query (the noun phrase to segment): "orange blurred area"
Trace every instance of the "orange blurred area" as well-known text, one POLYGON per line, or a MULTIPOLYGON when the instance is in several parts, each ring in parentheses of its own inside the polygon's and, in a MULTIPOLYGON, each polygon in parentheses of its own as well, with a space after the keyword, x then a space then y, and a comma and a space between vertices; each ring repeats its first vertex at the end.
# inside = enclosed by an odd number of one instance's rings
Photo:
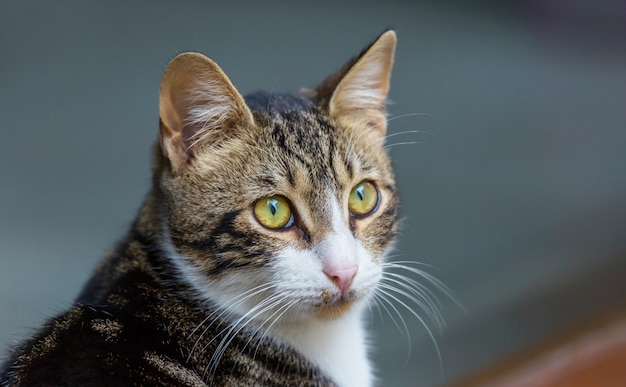
POLYGON ((534 387, 549 387, 572 386, 582 387, 613 386, 626 386, 626 313, 604 316, 560 337, 551 339, 535 348, 524 351, 515 356, 482 371, 468 378, 456 382, 451 386, 534 387))

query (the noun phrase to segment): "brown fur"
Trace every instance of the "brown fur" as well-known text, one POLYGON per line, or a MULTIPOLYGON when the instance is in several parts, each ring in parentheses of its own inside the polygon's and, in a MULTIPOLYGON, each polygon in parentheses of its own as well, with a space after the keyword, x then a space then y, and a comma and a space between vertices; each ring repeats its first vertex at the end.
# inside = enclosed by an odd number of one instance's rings
MULTIPOLYGON (((221 386, 277 385, 310 386, 333 385, 332 381, 313 364, 292 349, 246 330, 239 331, 214 370, 208 367, 229 322, 218 316, 203 326, 206 316, 214 316, 219 307, 203 299, 173 264, 164 245, 165 229, 181 259, 207 278, 218 278, 243 271, 260 270, 271 262, 277 252, 289 246, 305 251, 323 240, 333 228, 327 193, 333 191, 353 234, 378 261, 392 241, 396 231, 397 197, 391 164, 383 147, 386 125, 384 105, 395 44, 394 32, 385 32, 372 46, 315 90, 298 94, 254 94, 243 99, 216 63, 198 53, 185 53, 174 59, 166 69, 161 86, 160 107, 160 140, 154 150, 154 185, 126 239, 103 260, 70 311, 52 319, 30 339, 15 349, 0 374, 1 385, 139 385, 201 385, 207 382, 221 386), (251 209, 257 199, 278 194, 288 198, 295 212, 295 226, 281 231, 269 230, 257 222, 251 209), (379 208, 369 217, 351 217, 346 206, 350 190, 362 180, 373 181, 381 194, 379 208), (366 100, 362 110, 356 109, 350 90, 363 86, 360 72, 366 61, 381 61, 382 72, 367 87, 381 88, 382 100, 366 100), (214 113, 206 113, 206 107, 215 107, 214 113)), ((328 306, 329 294, 320 292, 318 318, 336 318, 352 306, 346 300, 328 306)))

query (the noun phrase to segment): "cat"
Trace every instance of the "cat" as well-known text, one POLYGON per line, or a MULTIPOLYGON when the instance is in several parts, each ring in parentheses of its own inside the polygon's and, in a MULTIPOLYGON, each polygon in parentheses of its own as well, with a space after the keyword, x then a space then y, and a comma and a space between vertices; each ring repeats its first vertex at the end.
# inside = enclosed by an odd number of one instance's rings
POLYGON ((364 386, 371 386, 375 380, 367 357, 366 338, 361 315, 374 296, 398 228, 398 196, 390 161, 384 147, 387 125, 385 106, 396 45, 396 33, 388 29, 357 56, 315 88, 286 94, 258 92, 242 97, 218 65, 202 54, 187 51, 175 57, 165 69, 160 88, 159 111, 159 138, 153 152, 153 185, 126 237, 98 266, 70 310, 48 321, 34 336, 14 348, 1 369, 0 385, 71 385, 364 386))

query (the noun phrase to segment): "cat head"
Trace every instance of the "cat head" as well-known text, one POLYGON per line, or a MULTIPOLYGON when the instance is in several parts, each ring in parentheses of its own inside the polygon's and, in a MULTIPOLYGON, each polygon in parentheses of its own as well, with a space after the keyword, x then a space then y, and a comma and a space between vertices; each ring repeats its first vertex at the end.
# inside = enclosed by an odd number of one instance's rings
POLYGON ((383 146, 387 124, 385 107, 396 41, 395 32, 387 31, 355 58, 312 90, 303 90, 295 94, 257 93, 242 97, 216 63, 199 53, 182 53, 170 62, 163 75, 160 94, 160 139, 155 170, 155 186, 160 199, 165 248, 183 277, 196 291, 200 298, 240 315, 255 311, 255 316, 332 319, 368 299, 381 277, 381 263, 396 233, 397 197, 391 164, 383 146))

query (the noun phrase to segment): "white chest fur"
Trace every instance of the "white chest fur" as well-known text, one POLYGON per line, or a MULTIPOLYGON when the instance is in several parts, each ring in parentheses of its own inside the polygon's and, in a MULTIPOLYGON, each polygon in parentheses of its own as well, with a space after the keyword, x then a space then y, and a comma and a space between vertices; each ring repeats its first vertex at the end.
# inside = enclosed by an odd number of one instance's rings
POLYGON ((328 376, 341 387, 368 387, 372 385, 372 377, 366 351, 366 339, 361 319, 361 307, 355 304, 352 309, 337 319, 329 320, 321 320, 313 318, 296 326, 289 324, 282 324, 272 329, 273 336, 291 346, 319 367, 328 376))

